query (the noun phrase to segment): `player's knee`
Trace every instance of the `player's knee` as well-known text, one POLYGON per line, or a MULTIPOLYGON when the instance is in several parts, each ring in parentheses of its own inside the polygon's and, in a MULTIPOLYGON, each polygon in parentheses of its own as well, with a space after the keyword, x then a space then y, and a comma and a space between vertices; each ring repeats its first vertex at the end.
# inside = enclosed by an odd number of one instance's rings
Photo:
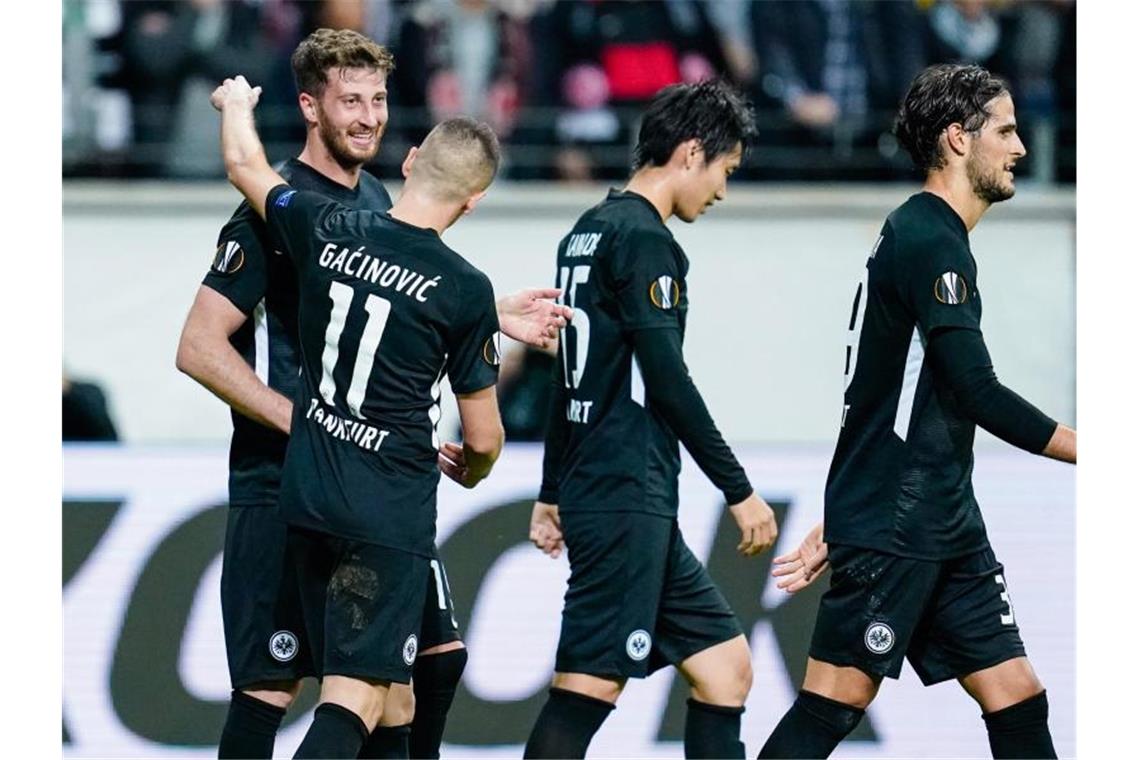
POLYGON ((552 682, 552 687, 584 695, 613 704, 616 703, 624 685, 624 680, 617 680, 576 673, 556 673, 552 682))
POLYGON ((708 704, 728 706, 740 706, 745 702, 753 681, 753 672, 750 652, 745 641, 741 639, 720 651, 714 662, 709 663, 689 674, 693 698, 708 704))
POLYGON ((414 718, 415 704, 415 698, 411 685, 393 684, 390 688, 385 698, 382 715, 380 721, 381 726, 400 726, 410 724, 414 718))
POLYGON ((241 689, 243 693, 253 698, 282 709, 288 709, 300 692, 301 686, 301 681, 268 682, 241 689))

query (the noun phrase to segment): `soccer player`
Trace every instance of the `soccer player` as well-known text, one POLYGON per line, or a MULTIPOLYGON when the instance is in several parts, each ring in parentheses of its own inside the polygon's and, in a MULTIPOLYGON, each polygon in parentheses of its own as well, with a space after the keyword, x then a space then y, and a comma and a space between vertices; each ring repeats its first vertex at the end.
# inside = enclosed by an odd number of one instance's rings
MULTIPOLYGON (((223 563, 222 606, 233 695, 219 746, 219 757, 270 758, 281 719, 300 689, 300 679, 313 673, 293 582, 284 569, 285 528, 275 511, 299 366, 297 342, 297 286, 294 268, 250 206, 244 202, 220 233, 217 255, 187 318, 178 350, 178 366, 232 406, 234 431, 230 455, 230 505, 223 563)), ((389 51, 354 31, 321 29, 299 44, 292 61, 308 133, 303 151, 279 170, 295 188, 315 191, 357 209, 387 210, 392 202, 381 183, 360 168, 377 154, 387 120, 386 77, 394 65, 389 51)), ((466 661, 442 564, 436 555, 432 576, 425 585, 424 622, 415 672, 416 710, 412 720, 412 693, 405 687, 393 688, 383 722, 365 748, 366 756, 407 756, 409 749, 417 757, 438 757, 446 715, 466 661)), ((537 345, 551 341, 567 309, 539 299, 556 297, 557 291, 535 289, 503 298, 498 305, 501 328, 510 336, 537 345)))
POLYGON ((1014 196, 1013 167, 1027 153, 1017 133, 1013 101, 1005 83, 977 65, 933 65, 917 75, 904 99, 896 123, 896 135, 925 175, 924 187, 889 215, 873 247, 851 311, 843 419, 826 486, 824 533, 816 526, 798 549, 779 559, 780 585, 793 592, 811 582, 828 561, 833 569, 830 586, 821 600, 802 690, 759 753, 761 758, 826 758, 859 721, 885 676, 897 679, 905 656, 926 686, 955 678, 981 707, 993 757, 1054 757, 1045 691, 1026 657, 1001 566, 991 549, 971 483, 976 425, 1027 451, 1071 463, 1076 461, 1076 431, 1051 419, 998 382, 982 335, 979 278, 968 235, 991 205, 1014 196))
POLYGON ((382 715, 390 683, 409 683, 417 653, 425 584, 429 583, 435 531, 435 499, 440 470, 469 489, 489 474, 504 442, 494 386, 498 372, 498 319, 490 280, 441 242, 440 235, 479 201, 494 177, 499 161, 498 142, 488 126, 463 117, 442 122, 404 161, 405 187, 389 213, 352 209, 320 194, 293 189, 268 165, 252 119, 260 91, 240 77, 226 80, 210 98, 222 115, 222 151, 228 175, 297 266, 301 378, 296 394, 278 504, 287 528, 287 561, 296 566, 301 607, 322 694, 314 720, 296 753, 298 757, 355 757, 382 715), (459 407, 464 444, 438 445, 439 383, 447 374, 459 407))
POLYGON ((665 224, 673 215, 689 223, 726 195, 726 181, 741 162, 745 143, 756 129, 750 107, 723 82, 663 88, 649 105, 641 125, 629 183, 583 214, 557 248, 557 274, 566 304, 574 308, 573 327, 564 330, 546 443, 541 492, 533 510, 530 537, 537 546, 555 557, 566 547, 571 567, 552 688, 526 745, 525 757, 584 757, 590 740, 614 706, 628 678, 641 678, 670 663, 692 684, 685 729, 687 757, 743 757, 739 720, 752 679, 750 650, 736 617, 702 565, 687 547, 677 525, 679 439, 722 494, 741 530, 740 552, 752 556, 773 544, 777 533, 773 512, 753 490, 746 475, 718 431, 684 364, 682 348, 688 307, 688 259, 665 224))

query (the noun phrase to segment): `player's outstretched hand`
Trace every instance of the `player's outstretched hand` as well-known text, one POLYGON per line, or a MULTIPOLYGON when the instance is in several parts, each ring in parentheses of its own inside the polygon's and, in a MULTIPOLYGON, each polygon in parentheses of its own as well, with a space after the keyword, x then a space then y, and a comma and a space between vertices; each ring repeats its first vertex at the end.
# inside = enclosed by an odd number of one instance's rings
POLYGON ((476 483, 470 482, 469 471, 467 467, 463 446, 456 443, 446 442, 439 448, 437 457, 438 465, 442 473, 458 484, 466 488, 473 488, 476 483))
POLYGON ((753 556, 771 547, 775 542, 778 532, 774 514, 769 505, 754 492, 748 498, 736 504, 730 505, 729 509, 742 533, 742 540, 736 549, 746 556, 753 556))
POLYGON ((222 112, 226 106, 239 105, 247 107, 251 110, 257 105, 262 90, 261 86, 251 87, 242 74, 231 79, 227 78, 211 94, 210 101, 214 108, 222 112))
POLYGON ((799 546, 793 551, 777 557, 773 560, 772 576, 778 578, 777 587, 791 594, 809 586, 829 568, 828 547, 823 540, 823 524, 819 523, 811 529, 799 546))
POLYGON ((552 558, 558 558, 562 553, 564 546, 563 538, 557 505, 536 501, 533 508, 530 526, 529 538, 539 549, 552 558))
POLYGON ((503 333, 516 340, 543 349, 549 349, 557 346, 558 331, 572 318, 573 310, 552 301, 561 294, 561 289, 527 289, 501 298, 497 304, 500 327, 503 333))

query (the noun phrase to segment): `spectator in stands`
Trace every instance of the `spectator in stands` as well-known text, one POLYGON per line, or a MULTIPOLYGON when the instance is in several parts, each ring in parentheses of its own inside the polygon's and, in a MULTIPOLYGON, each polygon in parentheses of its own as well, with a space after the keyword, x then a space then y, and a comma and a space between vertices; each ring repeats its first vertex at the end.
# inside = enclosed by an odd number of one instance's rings
POLYGON ((124 75, 131 98, 135 154, 145 173, 184 176, 220 176, 220 162, 216 148, 216 120, 211 112, 208 97, 217 82, 239 70, 255 81, 263 80, 269 59, 261 32, 258 6, 244 0, 142 0, 122 3, 124 75))
POLYGON ((800 148, 828 148, 823 162, 809 163, 801 150, 784 172, 768 166, 762 174, 782 179, 875 178, 883 172, 884 159, 894 154, 894 143, 886 137, 899 98, 925 62, 922 46, 921 19, 912 0, 777 0, 752 4, 753 35, 760 63, 758 101, 782 107, 791 123, 771 125, 761 118, 761 142, 773 145, 789 145, 800 148))
POLYGON ((539 107, 543 123, 530 123, 527 138, 535 143, 557 146, 554 158, 555 176, 572 180, 624 178, 628 173, 630 130, 642 105, 664 86, 682 81, 693 82, 715 76, 726 67, 715 27, 710 22, 705 3, 694 0, 674 0, 666 3, 637 0, 576 2, 561 0, 535 18, 532 28, 534 47, 542 53, 536 57, 535 106, 539 107))

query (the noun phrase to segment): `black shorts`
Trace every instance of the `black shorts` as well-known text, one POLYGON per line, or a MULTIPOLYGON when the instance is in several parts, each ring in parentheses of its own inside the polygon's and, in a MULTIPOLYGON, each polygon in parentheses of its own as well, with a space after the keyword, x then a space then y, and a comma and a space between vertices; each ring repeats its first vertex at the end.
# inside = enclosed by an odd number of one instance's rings
POLYGON ((571 569, 565 598, 555 671, 618 678, 642 678, 668 664, 676 665, 694 654, 742 634, 742 628, 705 568, 685 545, 675 518, 632 512, 562 513, 561 523, 571 569))
POLYGON ((822 596, 810 650, 811 658, 836 665, 856 667, 870 675, 898 678, 905 655, 925 686, 961 677, 1026 654, 1005 583, 1003 568, 990 548, 947 561, 923 561, 850 546, 832 545, 828 548, 832 571, 830 588, 822 596))
POLYGON ((316 674, 306 638, 294 570, 285 560, 287 525, 280 519, 273 505, 231 506, 228 511, 221 583, 221 605, 227 657, 232 686, 239 689, 274 681, 291 681, 316 674))
POLYGON ((419 646, 419 635, 425 602, 424 595, 431 574, 430 559, 403 551, 290 526, 287 538, 287 558, 296 565, 301 605, 316 671, 319 676, 340 675, 369 680, 409 683, 419 646))
POLYGON ((438 547, 433 547, 433 557, 430 561, 423 608, 423 616, 419 638, 419 646, 422 651, 461 639, 458 623, 455 618, 454 604, 443 563, 439 556, 438 547))

